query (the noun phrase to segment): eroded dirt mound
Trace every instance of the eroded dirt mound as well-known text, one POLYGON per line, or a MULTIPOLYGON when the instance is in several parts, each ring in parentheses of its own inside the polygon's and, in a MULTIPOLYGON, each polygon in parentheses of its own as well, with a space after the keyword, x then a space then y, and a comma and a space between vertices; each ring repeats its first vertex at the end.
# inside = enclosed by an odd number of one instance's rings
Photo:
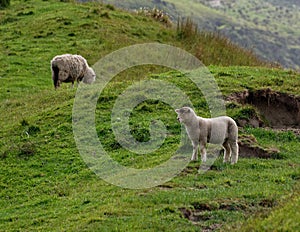
POLYGON ((270 158, 276 159, 277 158, 282 158, 278 149, 274 148, 264 148, 260 146, 254 136, 250 135, 240 135, 239 138, 239 156, 242 157, 248 157, 246 158, 252 157, 269 159, 270 158))
POLYGON ((255 106, 268 122, 270 127, 275 128, 296 128, 300 129, 300 97, 289 94, 277 92, 270 89, 262 89, 264 90, 250 91, 249 90, 242 92, 233 94, 227 99, 230 101, 235 101, 241 104, 249 104, 255 106))

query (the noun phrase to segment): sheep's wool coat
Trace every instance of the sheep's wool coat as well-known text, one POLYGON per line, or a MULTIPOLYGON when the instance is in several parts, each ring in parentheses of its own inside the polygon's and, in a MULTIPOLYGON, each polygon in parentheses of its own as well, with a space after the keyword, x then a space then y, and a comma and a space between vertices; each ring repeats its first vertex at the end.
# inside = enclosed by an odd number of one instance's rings
POLYGON ((192 160, 197 160, 198 146, 200 146, 200 150, 202 158, 202 161, 206 162, 206 149, 205 147, 207 143, 217 144, 221 144, 224 148, 225 152, 224 157, 224 162, 228 162, 232 153, 231 163, 236 163, 238 158, 238 128, 235 122, 232 118, 225 116, 218 117, 214 118, 204 118, 197 116, 191 108, 187 107, 183 107, 174 111, 178 114, 178 120, 185 125, 186 130, 188 135, 192 142, 193 146, 193 153, 192 160))
POLYGON ((87 63, 86 59, 79 55, 63 54, 65 55, 59 55, 54 57, 51 61, 52 78, 54 83, 55 88, 59 87, 61 82, 72 82, 72 86, 76 80, 79 84, 79 82, 82 81, 89 84, 93 82, 94 82, 96 76, 92 68, 89 67, 87 63))

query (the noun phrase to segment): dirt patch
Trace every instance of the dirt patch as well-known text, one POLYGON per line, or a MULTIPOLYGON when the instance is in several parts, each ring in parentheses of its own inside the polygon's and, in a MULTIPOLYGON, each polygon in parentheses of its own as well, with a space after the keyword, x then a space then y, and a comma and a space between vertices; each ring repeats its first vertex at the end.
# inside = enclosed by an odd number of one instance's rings
POLYGON ((272 158, 275 159, 282 158, 280 154, 280 151, 276 148, 264 148, 260 146, 254 136, 250 135, 240 135, 239 138, 239 156, 248 158, 251 157, 261 158, 268 159, 272 158))
POLYGON ((186 168, 184 168, 180 174, 180 176, 185 176, 193 174, 192 175, 199 173, 198 172, 199 167, 194 165, 192 166, 191 165, 187 166, 186 168))
POLYGON ((266 120, 271 128, 295 128, 300 129, 300 97, 294 95, 283 93, 277 92, 270 89, 263 89, 261 90, 253 91, 247 90, 243 92, 233 94, 229 96, 227 100, 237 102, 241 104, 249 104, 254 106, 266 120))
POLYGON ((162 190, 169 190, 175 187, 175 186, 170 183, 164 183, 166 184, 159 185, 158 188, 162 190))
MULTIPOLYGON (((243 127, 249 125, 253 127, 266 127, 278 131, 292 131, 296 136, 300 136, 300 96, 297 96, 285 93, 276 92, 268 88, 254 91, 248 90, 230 95, 226 100, 229 102, 228 107, 234 108, 237 107, 242 107, 236 119, 238 126, 243 127)), ((257 142, 254 136, 246 135, 241 135, 239 138, 239 149, 240 157, 277 158, 275 159, 280 159, 284 158, 277 148, 265 148, 260 146, 257 142)))
POLYGON ((257 199, 257 201, 248 201, 241 199, 226 199, 214 201, 204 202, 194 202, 188 207, 184 207, 178 208, 183 217, 187 219, 196 225, 203 225, 205 221, 214 221, 215 223, 208 227, 202 227, 202 231, 214 231, 221 228, 223 225, 221 224, 223 219, 219 217, 217 212, 228 211, 228 212, 233 211, 239 211, 245 214, 245 215, 251 213, 251 214, 255 212, 264 211, 269 208, 272 208, 278 205, 276 200, 269 198, 265 198, 261 199, 257 199))
MULTIPOLYGON (((187 219, 195 225, 201 225, 201 221, 202 222, 214 219, 213 218, 213 216, 206 213, 210 210, 208 210, 202 211, 198 209, 191 209, 183 207, 178 209, 180 210, 181 214, 182 212, 183 217, 187 219)), ((216 230, 220 229, 223 225, 220 223, 215 223, 208 226, 203 226, 201 229, 201 231, 206 232, 216 231, 216 230)))
POLYGON ((245 211, 250 207, 245 203, 237 202, 217 202, 211 201, 213 202, 206 202, 208 203, 202 202, 193 202, 191 207, 189 208, 184 207, 180 208, 179 209, 183 216, 185 218, 189 220, 195 224, 205 221, 213 219, 214 216, 209 212, 221 210, 226 211, 234 211, 238 210, 245 211))
POLYGON ((179 209, 184 217, 185 218, 194 223, 196 223, 202 221, 206 221, 211 219, 209 215, 202 214, 201 211, 197 210, 194 210, 186 208, 179 208, 179 209))

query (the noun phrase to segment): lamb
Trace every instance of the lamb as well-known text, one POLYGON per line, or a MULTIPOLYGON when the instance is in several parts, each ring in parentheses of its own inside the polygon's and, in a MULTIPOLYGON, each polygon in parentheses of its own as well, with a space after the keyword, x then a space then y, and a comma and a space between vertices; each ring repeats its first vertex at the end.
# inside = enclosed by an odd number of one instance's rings
POLYGON ((186 130, 189 137, 192 142, 193 148, 193 152, 191 160, 198 160, 198 147, 200 144, 200 150, 202 162, 206 162, 207 157, 206 152, 206 147, 207 143, 217 144, 221 144, 224 149, 224 162, 229 162, 231 156, 231 164, 237 163, 238 159, 238 128, 235 121, 231 117, 224 116, 213 118, 204 118, 197 116, 195 112, 189 107, 184 107, 175 110, 178 116, 177 118, 179 122, 185 125, 186 130))
POLYGON ((52 78, 53 80, 55 89, 56 89, 60 86, 61 82, 72 82, 72 87, 74 86, 74 82, 77 81, 78 84, 81 80, 82 81, 87 84, 91 84, 95 81, 96 75, 94 71, 88 64, 85 58, 79 55, 65 54, 61 55, 59 55, 54 57, 51 61, 52 78))

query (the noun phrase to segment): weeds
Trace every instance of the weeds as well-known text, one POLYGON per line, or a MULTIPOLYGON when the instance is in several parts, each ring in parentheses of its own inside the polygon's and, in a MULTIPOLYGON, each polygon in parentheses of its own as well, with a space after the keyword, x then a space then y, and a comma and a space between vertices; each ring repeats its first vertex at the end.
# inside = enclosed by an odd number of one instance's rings
POLYGON ((199 26, 189 17, 185 19, 178 18, 177 25, 177 38, 184 41, 190 45, 191 47, 195 47, 194 53, 196 57, 202 61, 206 65, 212 65, 228 66, 232 65, 251 66, 272 66, 268 62, 264 61, 256 56, 253 51, 243 48, 235 44, 228 38, 224 36, 219 33, 204 31, 199 31, 199 26))
POLYGON ((10 0, 0 0, 0 10, 5 8, 9 7, 10 3, 10 0))
POLYGON ((188 17, 188 18, 184 20, 179 18, 178 17, 177 24, 177 30, 176 28, 177 33, 177 37, 181 40, 195 40, 199 37, 198 26, 197 24, 193 22, 191 18, 188 17))

